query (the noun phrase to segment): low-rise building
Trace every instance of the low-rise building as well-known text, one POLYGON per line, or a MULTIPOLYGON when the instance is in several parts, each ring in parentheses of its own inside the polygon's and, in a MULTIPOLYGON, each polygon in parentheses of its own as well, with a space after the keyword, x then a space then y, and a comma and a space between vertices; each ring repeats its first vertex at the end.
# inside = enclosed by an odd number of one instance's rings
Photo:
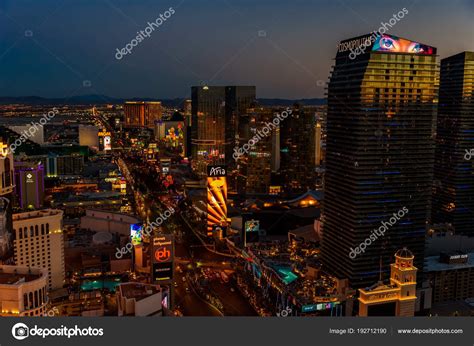
POLYGON ((48 301, 47 297, 48 273, 46 269, 42 268, 34 268, 23 266, 10 266, 4 265, 0 267, 0 316, 6 317, 11 316, 41 316, 45 313, 48 301))
POLYGON ((170 295, 168 289, 158 285, 138 283, 124 283, 119 285, 116 292, 117 296, 118 316, 163 316, 165 311, 170 308, 170 295))
POLYGON ((140 223, 140 220, 134 217, 125 214, 108 211, 101 210, 97 209, 87 209, 85 216, 81 217, 81 228, 85 229, 89 229, 93 231, 99 232, 118 233, 125 236, 130 236, 131 225, 135 224, 140 223))

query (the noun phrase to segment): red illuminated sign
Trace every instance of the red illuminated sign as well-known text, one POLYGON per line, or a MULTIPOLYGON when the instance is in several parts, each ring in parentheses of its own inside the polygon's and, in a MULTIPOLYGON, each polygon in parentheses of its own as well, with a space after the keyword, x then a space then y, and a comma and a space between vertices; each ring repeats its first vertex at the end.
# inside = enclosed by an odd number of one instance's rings
POLYGON ((159 262, 164 262, 168 261, 171 257, 171 251, 169 250, 165 247, 161 247, 161 248, 156 249, 154 255, 156 261, 159 262))
POLYGON ((154 263, 168 263, 173 261, 174 253, 174 249, 172 236, 166 235, 161 236, 153 238, 152 258, 154 263))

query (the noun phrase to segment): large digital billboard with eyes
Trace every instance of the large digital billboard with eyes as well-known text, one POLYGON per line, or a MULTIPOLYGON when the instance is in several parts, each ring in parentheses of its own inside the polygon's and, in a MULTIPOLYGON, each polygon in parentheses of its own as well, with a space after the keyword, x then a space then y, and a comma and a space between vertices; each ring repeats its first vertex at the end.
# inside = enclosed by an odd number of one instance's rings
POLYGON ((377 38, 372 47, 372 51, 392 52, 397 53, 410 53, 415 54, 430 55, 435 54, 435 48, 427 45, 401 38, 391 35, 382 35, 377 38))
POLYGON ((348 57, 352 60, 358 57, 371 52, 380 52, 401 53, 423 55, 435 55, 438 50, 434 47, 417 42, 395 36, 394 35, 382 34, 374 32, 373 33, 357 37, 342 41, 337 45, 337 58, 343 58, 348 57))

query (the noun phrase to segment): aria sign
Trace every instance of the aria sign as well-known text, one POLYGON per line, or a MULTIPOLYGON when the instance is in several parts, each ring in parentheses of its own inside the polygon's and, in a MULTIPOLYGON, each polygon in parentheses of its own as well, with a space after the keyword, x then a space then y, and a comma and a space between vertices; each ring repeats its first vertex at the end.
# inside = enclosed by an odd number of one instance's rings
POLYGON ((211 165, 207 166, 207 176, 210 177, 225 177, 226 175, 226 167, 222 165, 223 166, 218 166, 211 165))

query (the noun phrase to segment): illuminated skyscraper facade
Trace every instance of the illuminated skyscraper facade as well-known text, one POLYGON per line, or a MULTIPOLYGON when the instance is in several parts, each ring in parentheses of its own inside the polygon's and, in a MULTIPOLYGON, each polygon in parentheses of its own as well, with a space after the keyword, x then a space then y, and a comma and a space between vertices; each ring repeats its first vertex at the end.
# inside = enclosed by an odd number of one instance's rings
POLYGON ((208 164, 225 163, 225 87, 217 86, 196 86, 191 89, 192 99, 192 116, 191 139, 192 149, 193 167, 196 172, 204 176, 208 164))
POLYGON ((196 86, 191 89, 192 99, 192 118, 191 137, 193 164, 194 169, 200 174, 204 176, 206 173, 206 168, 208 164, 218 164, 229 163, 232 170, 232 155, 235 144, 238 140, 239 122, 240 117, 245 113, 247 108, 255 101, 255 87, 251 86, 196 86))
POLYGON ((133 127, 144 127, 154 129, 155 121, 161 120, 162 116, 162 107, 161 102, 157 102, 133 101, 127 101, 124 105, 124 110, 125 122, 124 126, 128 128, 133 127))
POLYGON ((435 192, 433 198, 432 221, 436 223, 450 223, 457 234, 474 236, 474 177, 473 173, 474 165, 474 52, 465 52, 443 59, 441 63, 440 90, 436 145, 435 180, 435 192))
POLYGON ((430 211, 431 189, 433 178, 434 152, 434 133, 439 69, 435 48, 391 35, 374 36, 367 35, 340 42, 328 89, 326 170, 324 189, 322 255, 325 268, 338 277, 349 279, 353 288, 365 287, 377 281, 381 272, 383 277, 387 279, 392 255, 399 248, 407 247, 414 253, 416 267, 422 269, 426 222, 430 211), (363 44, 367 45, 365 51, 358 55, 353 52, 363 44), (387 230, 374 237, 374 231, 384 226, 387 230), (404 207, 409 211, 396 219, 394 213, 399 216, 404 207))

